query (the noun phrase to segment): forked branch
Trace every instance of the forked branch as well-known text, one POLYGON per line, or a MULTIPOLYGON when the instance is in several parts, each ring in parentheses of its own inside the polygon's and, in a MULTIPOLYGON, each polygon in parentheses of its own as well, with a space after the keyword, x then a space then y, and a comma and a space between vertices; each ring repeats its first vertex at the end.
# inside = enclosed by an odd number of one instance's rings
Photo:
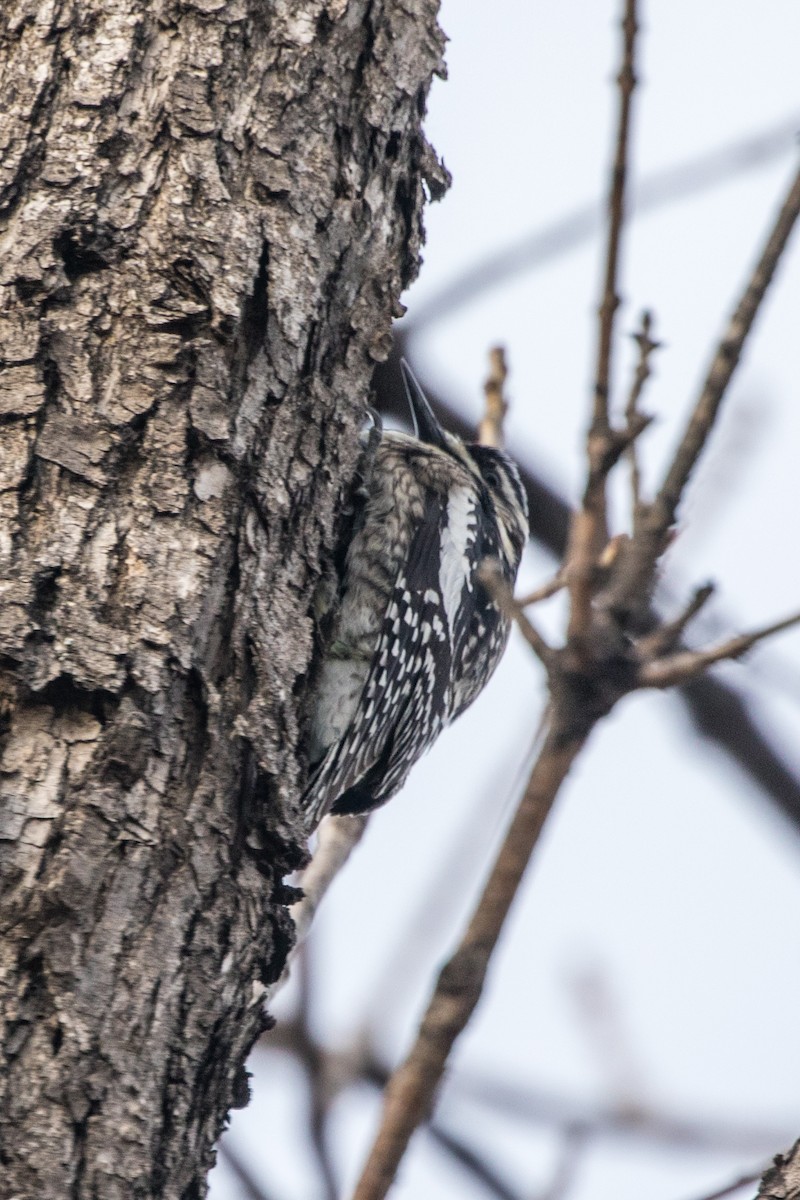
POLYGON ((639 334, 640 356, 621 431, 611 427, 608 402, 620 239, 623 223, 631 97, 635 82, 636 0, 626 0, 617 140, 609 199, 609 229, 592 418, 587 442, 588 476, 582 504, 573 520, 565 561, 553 584, 539 591, 549 595, 565 582, 570 592, 570 613, 565 648, 551 648, 522 613, 522 604, 505 592, 490 573, 484 578, 497 603, 517 622, 534 651, 547 668, 550 689, 545 738, 519 806, 460 945, 442 971, 411 1051, 389 1081, 379 1130, 353 1200, 381 1200, 388 1191, 414 1130, 428 1117, 454 1041, 466 1025, 480 997, 490 958, 548 813, 570 767, 596 725, 624 695, 643 687, 665 687, 692 679, 713 663, 742 655, 758 641, 800 621, 800 614, 704 651, 678 650, 684 629, 710 595, 710 587, 699 588, 682 614, 654 631, 650 595, 655 574, 682 492, 708 435, 747 336, 800 210, 800 172, 793 184, 768 243, 716 355, 691 420, 654 504, 642 504, 637 469, 633 470, 634 535, 609 538, 605 496, 608 473, 648 423, 638 407, 654 347, 647 317, 639 334))

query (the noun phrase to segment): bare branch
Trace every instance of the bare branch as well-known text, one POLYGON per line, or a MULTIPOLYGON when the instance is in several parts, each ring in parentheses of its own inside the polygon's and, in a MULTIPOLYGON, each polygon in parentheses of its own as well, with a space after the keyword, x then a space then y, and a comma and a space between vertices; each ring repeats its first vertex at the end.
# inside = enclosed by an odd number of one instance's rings
POLYGON ((715 647, 700 651, 687 651, 673 655, 666 659, 645 664, 639 673, 638 686, 645 687, 663 688, 685 683, 704 671, 707 667, 721 661, 737 659, 747 652, 758 642, 800 623, 800 612, 748 634, 738 635, 715 647))
POLYGON ((636 0, 625 0, 625 11, 622 26, 624 43, 622 65, 618 76, 619 100, 618 124, 615 153, 608 199, 608 235, 602 300, 599 309, 599 336, 593 412, 592 433, 599 436, 606 436, 610 429, 608 405, 615 312, 619 304, 617 288, 620 242, 625 212, 625 193, 627 178, 631 100, 636 83, 635 68, 635 38, 638 30, 636 0))
POLYGON ((341 817, 330 814, 320 825, 317 840, 317 847, 311 862, 303 873, 300 883, 304 896, 290 909, 296 932, 296 946, 301 945, 306 937, 320 903, 335 878, 362 837, 369 819, 369 815, 341 817))
POLYGON ((714 584, 710 582, 696 589, 685 609, 672 621, 665 623, 651 634, 640 639, 637 645, 637 652, 644 661, 659 658, 674 649, 680 641, 687 626, 701 610, 712 596, 715 590, 714 584))
POLYGON ((531 854, 558 791, 585 738, 570 738, 552 724, 527 786, 461 944, 441 972, 416 1039, 405 1062, 395 1071, 386 1089, 381 1125, 352 1200, 379 1200, 386 1195, 414 1131, 428 1116, 454 1040, 463 1030, 479 1000, 488 964, 531 854))
POLYGON ((502 346, 496 346, 489 351, 490 371, 484 385, 485 397, 485 414, 478 427, 478 443, 500 449, 504 444, 503 423, 508 406, 504 393, 504 386, 507 375, 505 351, 502 346))

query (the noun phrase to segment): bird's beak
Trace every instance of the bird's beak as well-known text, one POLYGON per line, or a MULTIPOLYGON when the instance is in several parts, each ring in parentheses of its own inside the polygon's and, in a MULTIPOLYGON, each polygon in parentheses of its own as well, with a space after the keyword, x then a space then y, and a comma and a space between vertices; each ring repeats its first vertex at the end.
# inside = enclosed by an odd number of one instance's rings
POLYGON ((416 436, 424 443, 435 445, 444 450, 448 449, 445 435, 424 394, 421 387, 410 368, 406 360, 401 359, 401 367, 406 394, 411 412, 416 436))

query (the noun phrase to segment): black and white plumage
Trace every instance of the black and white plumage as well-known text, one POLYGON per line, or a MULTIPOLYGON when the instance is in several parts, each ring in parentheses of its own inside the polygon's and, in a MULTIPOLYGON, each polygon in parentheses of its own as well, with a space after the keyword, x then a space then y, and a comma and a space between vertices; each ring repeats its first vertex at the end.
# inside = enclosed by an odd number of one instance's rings
POLYGON ((528 532, 526 497, 515 465, 499 450, 466 443, 441 429, 416 381, 406 368, 405 379, 417 437, 388 431, 381 435, 367 481, 363 521, 348 547, 341 603, 320 677, 312 720, 310 755, 312 773, 301 803, 310 828, 327 813, 363 813, 383 803, 400 789, 415 761, 434 743, 440 732, 474 700, 498 665, 510 628, 477 576, 483 561, 493 559, 512 587, 528 532))

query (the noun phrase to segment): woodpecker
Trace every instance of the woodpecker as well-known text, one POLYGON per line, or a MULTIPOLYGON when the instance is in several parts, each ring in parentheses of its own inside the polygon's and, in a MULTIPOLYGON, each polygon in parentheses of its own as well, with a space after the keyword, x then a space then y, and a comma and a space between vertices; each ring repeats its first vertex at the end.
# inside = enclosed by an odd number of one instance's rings
POLYGON ((377 443, 365 483, 363 515, 347 548, 340 601, 314 701, 309 754, 311 773, 301 804, 308 829, 313 829, 326 813, 360 815, 384 803, 400 789, 413 765, 436 739, 441 731, 472 703, 494 672, 508 640, 509 624, 479 579, 481 564, 492 559, 509 587, 513 586, 528 533, 527 500, 516 466, 501 450, 468 443, 442 429, 416 379, 404 361, 403 375, 416 435, 377 431, 377 443))

